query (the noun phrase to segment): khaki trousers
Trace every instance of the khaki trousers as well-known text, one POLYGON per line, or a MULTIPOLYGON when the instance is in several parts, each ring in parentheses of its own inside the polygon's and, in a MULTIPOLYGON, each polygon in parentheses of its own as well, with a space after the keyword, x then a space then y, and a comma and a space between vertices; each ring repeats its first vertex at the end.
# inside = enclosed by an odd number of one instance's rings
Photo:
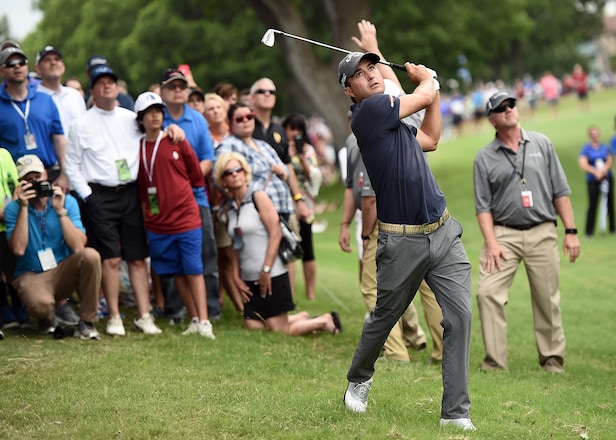
POLYGON ((507 334, 507 320, 505 307, 509 299, 509 291, 520 263, 524 262, 530 287, 536 343, 539 355, 539 362, 542 366, 548 358, 555 357, 563 366, 565 351, 565 339, 560 308, 559 274, 560 260, 558 251, 556 227, 553 223, 547 222, 528 230, 521 231, 503 226, 495 226, 494 230, 497 241, 504 250, 509 259, 501 261, 501 270, 488 273, 482 268, 485 257, 485 246, 480 257, 480 270, 477 299, 486 354, 482 365, 483 369, 508 369, 507 334))
MULTIPOLYGON (((433 346, 431 354, 431 359, 440 361, 442 360, 443 342, 443 331, 442 322, 443 318, 442 311, 433 292, 424 280, 421 283, 419 289, 420 298, 425 320, 432 338, 433 346)), ((403 336, 408 346, 412 344, 407 338, 407 332, 403 330, 403 336)), ((407 324, 404 319, 407 312, 404 312, 402 320, 403 327, 407 324)))
POLYGON ((102 272, 100 255, 96 250, 87 247, 71 255, 59 262, 56 268, 41 273, 27 272, 21 274, 14 280, 13 284, 27 312, 36 319, 46 319, 52 322, 55 318, 55 302, 65 298, 77 291, 80 300, 79 313, 81 320, 88 322, 98 322, 98 296, 101 284, 101 276, 102 272))

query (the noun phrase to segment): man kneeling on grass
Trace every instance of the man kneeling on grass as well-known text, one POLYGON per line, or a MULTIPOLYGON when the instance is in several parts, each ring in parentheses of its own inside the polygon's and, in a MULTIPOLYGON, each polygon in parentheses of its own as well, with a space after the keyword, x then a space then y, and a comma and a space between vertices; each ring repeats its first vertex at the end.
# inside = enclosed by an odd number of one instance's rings
POLYGON ((9 248, 17 257, 14 286, 29 315, 39 319, 40 329, 46 333, 55 331, 55 302, 70 296, 76 290, 80 300, 80 318, 76 335, 82 339, 101 339, 93 323, 98 320, 97 309, 99 291, 101 283, 101 261, 97 250, 85 247, 87 240, 76 200, 70 195, 65 195, 61 187, 50 184, 47 180, 47 173, 43 164, 36 155, 25 155, 18 159, 16 165, 20 182, 16 191, 17 199, 6 206, 5 215, 9 248))

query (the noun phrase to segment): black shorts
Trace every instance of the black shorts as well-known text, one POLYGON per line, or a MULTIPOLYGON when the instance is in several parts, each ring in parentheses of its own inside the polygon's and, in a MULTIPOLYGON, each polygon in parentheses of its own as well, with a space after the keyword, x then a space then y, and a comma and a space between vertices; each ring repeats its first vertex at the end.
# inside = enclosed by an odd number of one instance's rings
POLYGON ((244 318, 264 321, 271 318, 296 309, 293 301, 289 277, 287 272, 271 279, 272 289, 272 295, 267 295, 264 299, 260 295, 260 287, 253 281, 245 281, 252 293, 250 301, 244 304, 244 318))
POLYGON ((148 257, 148 249, 138 191, 137 183, 131 184, 119 191, 94 187, 92 194, 82 206, 84 214, 89 247, 96 249, 100 254, 102 260, 119 257, 128 261, 140 260, 148 257))
POLYGON ((312 229, 312 224, 304 221, 300 219, 299 224, 300 228, 301 244, 302 249, 304 253, 302 260, 304 262, 315 261, 313 242, 312 229))

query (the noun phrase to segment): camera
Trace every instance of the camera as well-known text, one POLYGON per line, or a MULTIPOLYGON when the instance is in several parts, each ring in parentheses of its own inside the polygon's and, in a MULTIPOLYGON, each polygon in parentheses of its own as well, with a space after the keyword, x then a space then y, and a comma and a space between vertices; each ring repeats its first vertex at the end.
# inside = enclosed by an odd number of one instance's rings
POLYGON ((50 181, 36 181, 32 183, 32 189, 34 189, 36 194, 36 198, 41 198, 46 197, 53 196, 54 193, 50 181))
POLYGON ((295 134, 293 138, 294 140, 295 146, 299 153, 300 150, 301 151, 306 141, 303 135, 304 134, 299 133, 297 134, 295 134))

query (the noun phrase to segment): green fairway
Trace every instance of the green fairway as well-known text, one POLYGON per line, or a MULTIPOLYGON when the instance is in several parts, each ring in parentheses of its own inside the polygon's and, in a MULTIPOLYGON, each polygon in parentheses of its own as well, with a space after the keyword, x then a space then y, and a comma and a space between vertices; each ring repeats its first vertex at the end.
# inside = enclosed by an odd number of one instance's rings
MULTIPOLYGON (((473 320, 470 375, 471 417, 478 430, 472 434, 438 427, 442 389, 440 368, 426 364, 430 350, 413 354, 414 361, 407 365, 378 361, 367 412, 361 415, 347 411, 342 402, 348 368, 362 327, 365 308, 359 292, 356 253, 345 254, 338 248, 338 236, 343 188, 340 184, 323 188, 320 199, 338 207, 320 215, 317 220, 329 224, 325 232, 314 235, 318 268, 316 302, 305 301, 299 266, 295 297, 299 309, 315 314, 338 310, 344 327, 343 334, 296 337, 245 330, 229 299, 225 298, 223 318, 214 324, 215 342, 195 335, 181 336, 184 327, 170 326, 165 319, 158 322, 165 333, 151 337, 133 331, 131 323, 135 308, 123 309, 128 336, 121 338, 101 337, 101 341, 59 340, 30 331, 6 330, 0 345, 0 439, 352 439, 610 439, 616 437, 616 284, 610 272, 616 268, 616 236, 596 236, 590 241, 581 237, 582 257, 573 265, 562 257, 561 286, 563 316, 567 346, 564 375, 545 374, 539 366, 533 331, 529 290, 523 266, 515 279, 508 304, 510 372, 489 374, 478 371, 484 352, 475 300, 478 258, 483 242, 475 217, 472 182, 472 165, 476 152, 494 136, 486 122, 478 134, 471 125, 463 137, 442 142, 437 151, 428 155, 432 170, 448 201, 449 211, 465 226, 463 241, 473 267, 473 320)), ((603 142, 609 142, 616 113, 616 89, 590 94, 591 111, 581 111, 575 97, 563 97, 557 118, 542 104, 533 118, 522 113, 522 126, 543 132, 551 138, 563 164, 573 192, 571 196, 578 230, 583 231, 586 206, 586 183, 576 160, 590 123, 601 127, 603 142)), ((96 324, 102 333, 105 322, 96 324)))

